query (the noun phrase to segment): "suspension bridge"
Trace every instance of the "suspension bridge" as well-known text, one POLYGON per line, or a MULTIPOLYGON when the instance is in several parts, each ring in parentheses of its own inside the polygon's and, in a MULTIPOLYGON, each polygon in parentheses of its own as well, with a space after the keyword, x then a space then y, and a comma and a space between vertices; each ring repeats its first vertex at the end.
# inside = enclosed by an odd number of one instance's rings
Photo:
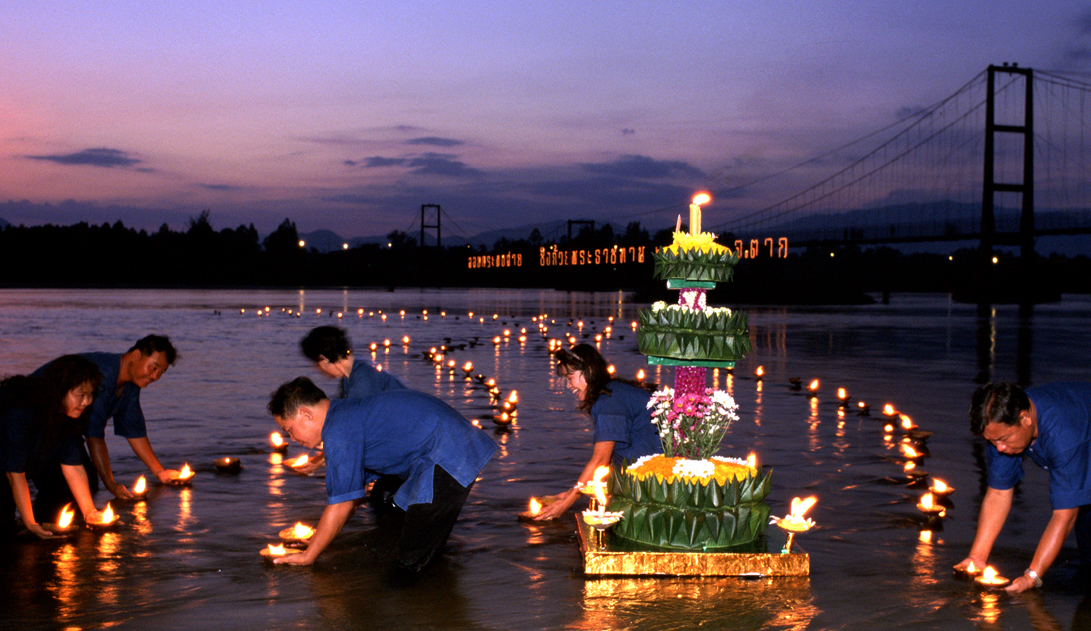
MULTIPOLYGON (((762 180, 793 171, 815 172, 817 164, 834 171, 804 190, 786 196, 771 206, 733 216, 707 229, 720 235, 734 235, 745 256, 775 253, 774 243, 786 239, 793 248, 956 241, 977 241, 983 256, 990 256, 994 246, 1018 246, 1024 255, 1032 254, 1038 236, 1091 234, 1091 123, 1091 85, 1060 74, 1006 64, 987 68, 947 98, 870 135, 762 180)), ((745 195, 750 184, 714 189, 714 195, 721 199, 745 195)))

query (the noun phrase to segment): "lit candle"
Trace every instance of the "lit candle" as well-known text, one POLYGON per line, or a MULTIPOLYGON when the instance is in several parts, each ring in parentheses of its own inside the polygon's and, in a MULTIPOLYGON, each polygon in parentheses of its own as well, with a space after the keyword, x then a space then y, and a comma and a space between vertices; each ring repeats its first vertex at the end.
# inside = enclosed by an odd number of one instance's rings
POLYGON ((941 517, 945 515, 945 508, 935 504, 933 494, 929 492, 925 494, 917 505, 918 509, 929 515, 937 515, 941 517))
POLYGON ((270 435, 270 441, 274 452, 283 454, 287 452, 288 448, 288 442, 284 440, 283 436, 277 432, 272 432, 270 435))
POLYGON ((263 557, 270 559, 286 556, 292 554, 297 554, 301 552, 301 550, 292 548, 287 548, 282 544, 269 544, 267 547, 262 549, 260 553, 263 557))
POLYGON ((183 467, 176 476, 172 476, 169 481, 170 484, 178 486, 186 485, 190 483, 195 474, 191 469, 188 464, 184 464, 183 467))
POLYGON ((133 486, 132 493, 137 498, 141 498, 146 495, 147 487, 147 482, 145 476, 141 475, 136 481, 133 486))
POLYGON ((225 473, 238 473, 242 467, 240 458, 230 457, 224 457, 215 461, 215 465, 218 472, 225 473))
POLYGON ((710 194, 701 192, 697 194, 693 199, 690 208, 690 234, 695 236, 701 233, 701 205, 709 202, 711 199, 710 194))
POLYGON ((279 538, 286 543, 302 543, 307 541, 315 534, 315 530, 301 522, 297 522, 294 526, 283 529, 279 533, 279 538))
POLYGON ((88 527, 95 529, 104 529, 112 527, 118 523, 118 516, 112 511, 109 501, 102 513, 99 521, 87 521, 88 527))
POLYGON ((948 485, 942 480, 938 479, 934 479, 930 491, 937 496, 944 496, 953 493, 954 488, 948 485))
POLYGON ((999 575, 993 566, 989 566, 984 569, 981 575, 974 580, 980 585, 992 589, 996 589, 1005 587, 1010 584, 1010 580, 999 575))

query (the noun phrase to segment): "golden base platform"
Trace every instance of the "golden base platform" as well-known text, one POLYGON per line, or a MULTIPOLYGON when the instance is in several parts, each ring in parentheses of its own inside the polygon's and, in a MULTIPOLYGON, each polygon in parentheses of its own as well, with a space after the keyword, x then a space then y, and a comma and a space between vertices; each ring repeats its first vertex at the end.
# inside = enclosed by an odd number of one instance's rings
MULTIPOLYGON (((797 542, 792 553, 779 553, 785 537, 781 536, 779 541, 773 542, 774 533, 770 532, 768 544, 777 552, 746 551, 736 552, 695 552, 633 549, 636 544, 615 539, 609 531, 601 532, 584 523, 577 513, 577 529, 585 574, 596 576, 749 576, 809 576, 809 555, 799 550, 797 542)), ((778 533, 780 529, 770 528, 778 533)))

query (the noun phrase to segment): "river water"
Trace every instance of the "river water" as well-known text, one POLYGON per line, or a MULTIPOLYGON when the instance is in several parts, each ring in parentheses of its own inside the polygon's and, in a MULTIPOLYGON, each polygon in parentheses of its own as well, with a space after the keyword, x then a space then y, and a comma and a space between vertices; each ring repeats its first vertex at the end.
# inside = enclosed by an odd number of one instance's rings
MULTIPOLYGON (((111 533, 82 532, 66 541, 40 541, 24 536, 1 550, 3 628, 310 629, 814 629, 1083 628, 1090 605, 1070 582, 1074 540, 1045 579, 1045 589, 1017 597, 984 592, 953 578, 949 569, 968 552, 984 481, 980 445, 969 433, 965 410, 976 383, 989 378, 1038 383, 1087 378, 1089 299, 1077 296, 1021 314, 1013 307, 998 307, 984 316, 941 295, 895 295, 889 304, 851 307, 748 307, 755 351, 732 372, 718 371, 711 378, 735 397, 741 409, 720 453, 741 457, 752 451, 774 472, 770 506, 781 516, 793 496, 817 495, 816 529, 796 538, 810 556, 810 578, 588 578, 583 575, 572 515, 553 523, 528 525, 515 519, 530 496, 558 492, 572 484, 590 453, 589 421, 574 410, 575 398, 552 373, 547 348, 531 317, 548 313, 550 338, 570 332, 590 340, 613 324, 599 348, 624 376, 646 367, 630 324, 638 308, 619 293, 573 294, 548 291, 244 291, 0 290, 0 374, 26 373, 58 354, 94 350, 123 351, 145 332, 167 333, 182 353, 179 362, 142 394, 152 445, 168 467, 188 463, 198 472, 191 487, 153 487, 145 502, 113 502, 123 524, 111 533), (331 322, 347 328, 361 354, 375 341, 375 362, 479 421, 501 447, 473 490, 442 560, 409 584, 388 579, 391 537, 366 510, 360 510, 314 567, 271 567, 257 552, 296 520, 314 524, 324 505, 323 480, 289 473, 266 443, 274 426, 264 409, 271 390, 301 374, 336 392, 300 355, 297 342, 311 327, 331 322), (885 438, 879 407, 890 402, 932 434, 922 468, 956 488, 942 529, 922 540, 918 489, 908 487, 897 436, 885 438), (458 347, 450 356, 520 393, 515 429, 496 434, 488 395, 481 384, 424 360, 422 352, 442 344, 458 347), (839 386, 873 406, 870 417, 841 412, 834 393, 839 386), (227 454, 242 458, 240 475, 216 474, 212 461, 227 454), (789 378, 821 381, 816 397, 791 389, 789 378), (752 374, 759 364, 767 372, 760 383, 752 374)), ((1046 475, 1031 465, 991 561, 1007 576, 1025 568, 1049 513, 1046 475)), ((130 483, 144 471, 127 444, 108 433, 115 473, 130 483)), ((648 379, 671 383, 671 370, 652 368, 648 379)), ((110 494, 100 491, 95 503, 102 508, 110 494)))

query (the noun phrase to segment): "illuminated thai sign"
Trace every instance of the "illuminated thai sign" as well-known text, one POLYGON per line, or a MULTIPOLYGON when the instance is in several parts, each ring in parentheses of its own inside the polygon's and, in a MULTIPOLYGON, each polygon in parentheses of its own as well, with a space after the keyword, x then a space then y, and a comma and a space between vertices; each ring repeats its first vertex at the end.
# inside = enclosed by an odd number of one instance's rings
POLYGON ((539 266, 612 265, 631 263, 644 263, 646 246, 638 246, 622 247, 614 246, 608 248, 569 250, 541 247, 539 253, 539 266))
POLYGON ((523 255, 520 253, 509 253, 500 254, 492 254, 473 256, 468 257, 468 269, 474 269, 521 267, 523 263, 523 255))
POLYGON ((748 244, 741 240, 736 239, 734 243, 735 247, 740 259, 754 259, 765 254, 768 247, 767 254, 769 258, 787 258, 788 254, 788 241, 787 237, 780 237, 776 239, 770 237, 763 240, 755 239, 750 239, 748 244))

